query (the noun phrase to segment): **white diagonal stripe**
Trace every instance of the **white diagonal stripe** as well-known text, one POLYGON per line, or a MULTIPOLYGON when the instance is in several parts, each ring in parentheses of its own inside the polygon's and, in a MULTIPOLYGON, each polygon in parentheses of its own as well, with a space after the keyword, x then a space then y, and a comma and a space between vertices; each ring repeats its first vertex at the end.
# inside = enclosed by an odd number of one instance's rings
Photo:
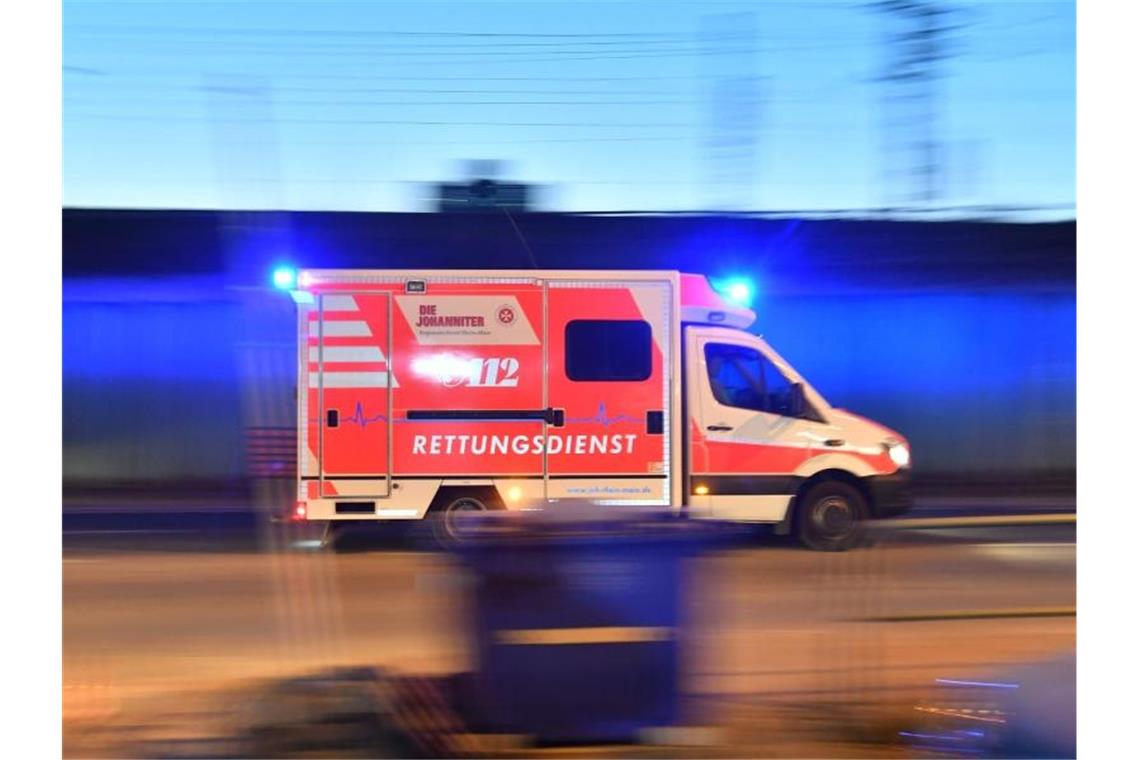
POLYGON ((321 302, 323 310, 327 312, 332 311, 353 312, 359 310, 356 301, 352 296, 346 295, 324 295, 321 302))
MULTIPOLYGON (((377 372, 327 372, 323 372, 323 388, 383 388, 388 387, 388 373, 383 371, 377 372)), ((320 373, 316 372, 309 372, 309 388, 317 388, 321 382, 320 373)), ((397 383, 393 380, 392 387, 398 387, 397 383)))
MULTIPOLYGON (((362 321, 336 321, 324 320, 323 325, 323 337, 371 337, 372 333, 366 322, 362 321)), ((310 328, 312 336, 320 336, 320 322, 314 321, 310 328)))
MULTIPOLYGON (((379 346, 331 346, 325 345, 323 349, 323 360, 325 364, 341 362, 386 362, 385 356, 379 346)), ((319 362, 321 358, 320 346, 309 346, 309 362, 319 362)))

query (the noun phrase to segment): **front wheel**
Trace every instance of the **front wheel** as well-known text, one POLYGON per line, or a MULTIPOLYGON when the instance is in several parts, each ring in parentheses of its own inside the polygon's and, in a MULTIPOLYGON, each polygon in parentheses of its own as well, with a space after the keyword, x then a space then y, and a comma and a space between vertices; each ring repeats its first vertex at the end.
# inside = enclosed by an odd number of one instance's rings
POLYGON ((828 551, 844 551, 857 545, 862 541, 866 531, 865 522, 868 512, 866 500, 856 488, 846 483, 835 481, 826 481, 809 488, 802 498, 797 498, 796 517, 797 536, 804 545, 815 550, 828 551))

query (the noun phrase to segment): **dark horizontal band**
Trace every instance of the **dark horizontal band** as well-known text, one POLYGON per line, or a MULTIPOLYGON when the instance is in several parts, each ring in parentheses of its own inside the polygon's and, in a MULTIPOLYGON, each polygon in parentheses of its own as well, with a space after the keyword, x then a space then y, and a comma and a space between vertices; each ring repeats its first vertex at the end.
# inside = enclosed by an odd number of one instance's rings
POLYGON ((406 418, 410 420, 471 420, 475 421, 496 420, 530 420, 541 421, 547 419, 548 411, 543 409, 491 409, 469 410, 445 409, 441 410, 408 410, 406 418))
POLYGON ((702 491, 701 495, 793 495, 805 479, 801 477, 784 475, 706 475, 692 474, 691 479, 691 490, 695 494, 698 488, 706 488, 707 492, 702 491))
MULTIPOLYGON (((390 476, 395 480, 542 480, 544 476, 540 474, 453 474, 427 475, 397 475, 390 476)), ((668 475, 661 473, 629 474, 554 474, 546 476, 550 480, 563 480, 594 479, 599 480, 666 479, 668 475)), ((383 474, 374 475, 325 475, 323 480, 383 480, 389 477, 383 474)), ((301 481, 316 481, 322 479, 318 476, 301 476, 301 481)))

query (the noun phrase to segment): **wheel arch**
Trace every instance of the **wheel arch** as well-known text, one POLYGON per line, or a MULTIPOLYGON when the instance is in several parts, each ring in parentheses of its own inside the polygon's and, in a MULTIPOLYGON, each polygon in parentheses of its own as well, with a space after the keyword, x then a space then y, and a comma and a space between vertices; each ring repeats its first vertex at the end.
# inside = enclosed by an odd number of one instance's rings
POLYGON ((444 509, 456 500, 463 497, 474 497, 483 503, 491 510, 503 510, 505 506, 497 488, 490 483, 467 485, 443 484, 438 489, 427 510, 426 515, 430 515, 444 509))
POLYGON ((850 453, 842 452, 829 452, 812 457, 801 464, 796 470, 794 474, 798 477, 809 479, 825 472, 836 471, 858 478, 879 474, 874 467, 863 459, 850 453))
POLYGON ((790 502, 784 518, 777 526, 776 531, 777 535, 788 535, 791 531, 796 519, 797 513, 801 507, 803 498, 809 491, 821 482, 841 482, 854 487, 865 500, 868 510, 873 509, 872 495, 863 476, 858 476, 849 470, 835 467, 819 470, 809 476, 804 478, 797 488, 790 502))

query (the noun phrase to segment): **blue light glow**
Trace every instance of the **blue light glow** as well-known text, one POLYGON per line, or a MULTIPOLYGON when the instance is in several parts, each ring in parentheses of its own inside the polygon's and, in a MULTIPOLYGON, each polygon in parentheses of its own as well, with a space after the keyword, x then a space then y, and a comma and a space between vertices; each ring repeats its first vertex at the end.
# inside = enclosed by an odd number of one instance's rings
POLYGON ((750 279, 739 277, 712 281, 713 287, 723 296, 731 302, 740 306, 751 307, 755 292, 755 286, 750 279))
POLYGON ((1019 684, 1015 683, 988 682, 937 678, 935 682, 944 685, 967 686, 974 686, 988 688, 996 688, 1015 689, 1019 688, 1019 684))
POLYGON ((732 300, 742 303, 750 302, 751 298, 751 290, 747 283, 737 282, 730 286, 728 294, 732 300))
POLYGON ((289 290, 293 288, 296 282, 296 272, 292 267, 282 266, 275 269, 272 276, 272 280, 275 287, 282 290, 289 290))

